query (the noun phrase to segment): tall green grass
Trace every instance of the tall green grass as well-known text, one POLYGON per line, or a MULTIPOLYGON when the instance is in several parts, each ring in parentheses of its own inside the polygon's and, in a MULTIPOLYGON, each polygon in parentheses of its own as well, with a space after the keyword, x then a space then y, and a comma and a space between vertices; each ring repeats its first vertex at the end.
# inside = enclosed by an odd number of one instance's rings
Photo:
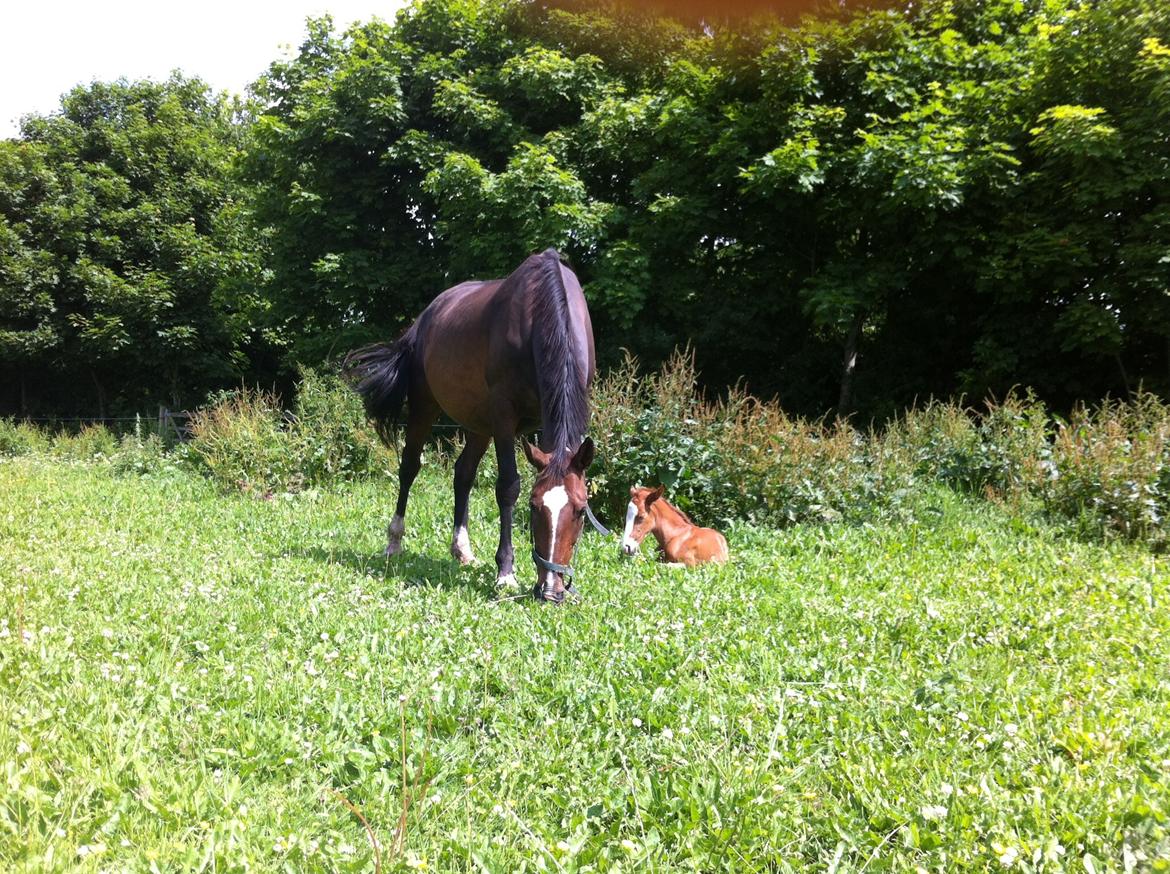
POLYGON ((598 381, 594 396, 593 433, 601 448, 591 477, 599 501, 611 513, 623 512, 631 485, 665 484, 671 500, 690 513, 711 523, 742 519, 765 524, 868 518, 897 502, 911 483, 910 468, 889 463, 883 443, 840 422, 810 422, 788 416, 777 404, 764 402, 734 388, 726 397, 713 402, 698 391, 693 355, 679 351, 655 374, 643 374, 632 357, 598 381))
POLYGON ((804 521, 869 520, 900 512, 910 491, 938 481, 957 490, 994 500, 1031 503, 1087 535, 1140 539, 1160 549, 1170 536, 1170 407, 1150 393, 1076 409, 1068 420, 1053 414, 1030 394, 1013 394, 975 409, 956 402, 934 402, 907 412, 880 430, 862 431, 843 421, 812 422, 787 416, 779 406, 735 390, 715 401, 700 394, 692 355, 679 352, 656 373, 643 373, 632 358, 599 380, 595 394, 594 433, 602 448, 592 477, 598 500, 613 514, 624 508, 628 486, 662 483, 681 507, 708 524, 740 519, 780 526, 804 521))

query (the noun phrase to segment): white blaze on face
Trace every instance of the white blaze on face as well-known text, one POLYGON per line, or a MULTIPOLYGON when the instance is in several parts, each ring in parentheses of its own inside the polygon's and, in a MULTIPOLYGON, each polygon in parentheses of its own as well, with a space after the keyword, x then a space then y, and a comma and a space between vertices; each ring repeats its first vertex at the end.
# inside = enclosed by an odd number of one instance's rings
MULTIPOLYGON (((559 515, 569 500, 564 486, 558 486, 547 490, 542 499, 543 504, 550 514, 550 541, 548 554, 545 558, 550 562, 556 563, 555 550, 559 515)), ((554 581, 554 571, 545 570, 545 580, 548 585, 552 585, 554 581)))
POLYGON ((633 530, 637 514, 637 508, 634 502, 631 501, 628 506, 622 543, 623 550, 628 554, 633 554, 637 552, 639 545, 632 537, 633 530))

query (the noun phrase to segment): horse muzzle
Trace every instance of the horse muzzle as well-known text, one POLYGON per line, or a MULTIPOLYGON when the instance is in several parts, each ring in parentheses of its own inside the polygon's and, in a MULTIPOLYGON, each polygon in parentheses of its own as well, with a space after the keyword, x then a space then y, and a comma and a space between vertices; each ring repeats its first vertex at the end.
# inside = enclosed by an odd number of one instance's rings
POLYGON ((574 572, 571 566, 559 564, 543 558, 534 548, 532 552, 532 558, 538 569, 537 576, 538 580, 532 593, 536 599, 558 604, 563 603, 567 594, 577 596, 577 591, 572 584, 574 572), (561 589, 557 591, 556 580, 552 574, 560 575, 561 581, 561 589), (541 569, 550 573, 546 574, 541 573, 541 569))

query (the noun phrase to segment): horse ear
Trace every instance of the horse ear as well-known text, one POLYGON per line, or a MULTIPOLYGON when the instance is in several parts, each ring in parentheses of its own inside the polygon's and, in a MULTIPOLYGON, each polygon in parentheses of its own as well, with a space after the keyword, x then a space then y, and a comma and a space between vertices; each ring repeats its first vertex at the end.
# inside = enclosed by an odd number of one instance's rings
POLYGON ((664 485, 658 485, 655 489, 646 496, 646 506, 649 507, 654 502, 663 497, 664 491, 664 485))
POLYGON ((527 440, 522 438, 521 443, 523 450, 525 456, 531 465, 538 471, 542 471, 548 464, 550 459, 550 455, 542 451, 535 443, 531 443, 527 440))
POLYGON ((584 473, 593 461, 595 456, 595 449, 594 444, 591 438, 586 436, 574 456, 572 463, 572 467, 582 473, 584 473))

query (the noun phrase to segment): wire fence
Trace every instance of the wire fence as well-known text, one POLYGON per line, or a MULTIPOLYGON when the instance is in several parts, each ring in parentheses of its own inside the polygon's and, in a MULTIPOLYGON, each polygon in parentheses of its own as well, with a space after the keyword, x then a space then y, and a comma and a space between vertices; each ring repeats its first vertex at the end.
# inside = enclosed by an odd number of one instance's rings
MULTIPOLYGON (((119 430, 131 423, 144 430, 156 433, 161 437, 186 442, 191 436, 191 420, 194 413, 184 410, 173 410, 160 405, 156 414, 138 414, 126 416, 14 416, 13 421, 33 423, 37 425, 75 427, 89 425, 113 425, 119 430)), ((463 427, 445 417, 432 426, 432 433, 450 435, 461 431, 463 427)), ((292 411, 285 411, 282 418, 291 423, 297 420, 292 411)))

